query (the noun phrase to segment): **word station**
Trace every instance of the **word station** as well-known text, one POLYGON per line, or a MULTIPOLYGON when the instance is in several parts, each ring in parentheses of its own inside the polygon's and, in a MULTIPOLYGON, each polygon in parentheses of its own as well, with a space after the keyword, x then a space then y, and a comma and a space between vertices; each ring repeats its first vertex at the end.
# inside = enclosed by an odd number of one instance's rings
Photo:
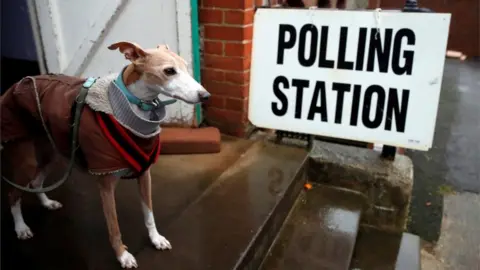
MULTIPOLYGON (((348 124, 355 127, 361 123, 365 127, 371 129, 383 128, 388 131, 392 130, 394 124, 396 132, 405 132, 406 122, 409 104, 410 89, 400 89, 394 86, 377 85, 375 84, 365 87, 359 84, 351 84, 338 82, 314 81, 298 78, 289 78, 285 75, 278 75, 273 81, 272 90, 277 100, 271 102, 271 110, 273 114, 280 117, 286 115, 289 107, 293 105, 294 111, 293 117, 297 119, 305 118, 306 120, 328 122, 333 120, 334 124, 341 124, 344 107, 344 100, 346 95, 352 95, 351 112, 348 124), (327 114, 327 91, 336 91, 336 101, 335 112, 333 116, 327 114), (304 105, 303 95, 304 91, 313 91, 313 96, 310 104, 304 105), (289 100, 284 91, 295 91, 296 95, 295 101, 289 100), (309 106, 307 115, 302 115, 302 106, 309 106), (372 108, 376 108, 372 118, 370 117, 372 108), (377 102, 372 102, 375 95, 377 102), (359 103, 363 95, 363 103, 359 103)), ((338 43, 338 56, 334 59, 327 59, 327 53, 328 49, 327 42, 329 35, 329 26, 318 27, 312 24, 305 24, 298 30, 290 24, 280 24, 278 28, 278 40, 276 65, 288 65, 284 59, 285 52, 292 49, 297 45, 297 59, 300 66, 324 69, 352 70, 359 71, 374 72, 377 65, 379 73, 392 73, 398 76, 409 76, 413 73, 414 49, 416 38, 414 31, 407 28, 396 29, 387 28, 380 34, 376 28, 359 28, 358 40, 347 40, 349 28, 345 27, 340 27, 340 37, 338 43), (356 57, 352 59, 346 59, 347 41, 356 44, 356 57), (309 35, 310 42, 306 42, 309 35)))

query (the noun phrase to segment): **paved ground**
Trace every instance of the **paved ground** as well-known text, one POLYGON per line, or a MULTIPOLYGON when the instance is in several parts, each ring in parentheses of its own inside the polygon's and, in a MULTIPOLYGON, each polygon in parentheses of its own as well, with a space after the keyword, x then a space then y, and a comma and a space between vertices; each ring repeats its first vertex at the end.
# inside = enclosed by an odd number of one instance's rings
POLYGON ((411 212, 412 221, 409 227, 410 231, 421 236, 426 241, 437 241, 439 237, 443 210, 444 206, 443 195, 447 194, 454 190, 466 192, 480 193, 480 145, 478 141, 480 134, 480 62, 463 62, 455 60, 447 60, 445 69, 433 148, 429 152, 410 151, 406 153, 413 159, 415 179, 411 212))
MULTIPOLYGON (((172 244, 173 250, 162 252, 154 249, 150 243, 143 221, 136 181, 122 180, 116 188, 116 207, 123 240, 129 250, 136 258, 140 269, 216 270, 233 269, 238 262, 241 269, 250 267, 249 263, 258 259, 255 252, 266 248, 266 240, 274 225, 280 226, 279 217, 286 215, 298 192, 303 186, 305 178, 304 167, 308 154, 305 149, 283 146, 262 141, 251 141, 223 136, 221 153, 205 155, 164 155, 152 168, 152 188, 153 210, 159 232, 165 235, 172 244), (265 225, 268 217, 269 225, 265 225)), ((48 195, 64 204, 62 208, 53 212, 43 209, 33 194, 26 194, 22 203, 25 220, 35 235, 32 239, 21 241, 16 238, 11 215, 6 203, 2 204, 1 269, 70 270, 99 270, 120 269, 109 243, 98 190, 94 178, 76 170, 65 185, 48 195)))
POLYGON ((445 269, 458 270, 480 270, 480 196, 472 193, 459 193, 445 196, 444 201, 444 213, 440 238, 434 250, 435 256, 445 263, 445 269))
MULTIPOLYGON (((44 209, 32 193, 24 196, 22 208, 26 222, 34 232, 34 238, 24 241, 16 240, 12 218, 6 202, 6 183, 2 181, 1 246, 1 269, 33 269, 38 270, 69 269, 89 269, 96 270, 119 269, 109 242, 98 190, 94 177, 75 170, 68 182, 59 189, 49 193, 50 197, 63 203, 64 207, 53 212, 44 209)), ((169 225, 190 205, 228 168, 252 145, 249 141, 223 138, 222 153, 210 155, 171 155, 162 157, 152 169, 152 183, 153 205, 158 230, 163 234, 169 225)), ((154 256, 140 260, 140 253, 151 252, 158 256, 169 253, 155 251, 151 246, 143 222, 136 182, 124 180, 118 186, 116 192, 118 218, 122 233, 122 237, 130 252, 135 255, 144 269, 154 269, 151 265, 154 256)), ((58 179, 62 171, 52 174, 52 179, 58 179)), ((172 243, 173 247, 178 247, 179 243, 172 243)), ((170 234, 166 237, 172 238, 170 234)))
POLYGON ((428 258, 428 254, 422 258, 425 262, 424 269, 480 269, 480 195, 480 142, 480 62, 471 61, 463 62, 455 60, 447 60, 445 69, 433 148, 427 152, 408 151, 407 154, 412 158, 415 168, 415 179, 411 209, 411 222, 408 229, 425 240, 439 244, 433 249, 435 256, 428 258))

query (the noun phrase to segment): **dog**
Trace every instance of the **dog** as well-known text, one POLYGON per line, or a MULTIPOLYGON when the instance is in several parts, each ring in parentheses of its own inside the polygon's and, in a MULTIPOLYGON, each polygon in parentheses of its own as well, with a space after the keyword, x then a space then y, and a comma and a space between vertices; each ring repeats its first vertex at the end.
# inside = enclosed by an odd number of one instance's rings
MULTIPOLYGON (((152 206, 150 165, 155 162, 160 149, 159 136, 161 130, 160 124, 165 116, 165 106, 159 104, 158 96, 162 94, 192 104, 205 102, 211 94, 188 73, 186 61, 169 49, 167 45, 160 45, 152 49, 145 49, 133 42, 122 41, 108 46, 110 50, 119 50, 130 63, 118 74, 113 74, 96 79, 88 91, 79 123, 73 123, 73 108, 79 92, 87 79, 57 74, 41 75, 19 81, 5 92, 0 98, 2 131, 1 138, 3 159, 12 162, 13 173, 13 182, 23 186, 42 187, 45 178, 54 164, 53 151, 46 140, 44 127, 48 128, 56 148, 62 155, 68 155, 72 124, 79 124, 78 143, 80 154, 79 163, 90 173, 98 176, 98 185, 111 245, 122 268, 136 268, 138 265, 133 255, 127 251, 122 241, 116 211, 114 192, 117 182, 122 178, 136 178, 141 196, 144 221, 151 243, 159 250, 172 249, 170 242, 157 231, 152 206)), ((8 194, 11 212, 14 220, 16 234, 19 239, 29 239, 34 235, 23 219, 21 208, 21 190, 12 188, 8 194)), ((44 193, 36 193, 43 207, 53 210, 63 207, 60 202, 51 199, 44 193)))

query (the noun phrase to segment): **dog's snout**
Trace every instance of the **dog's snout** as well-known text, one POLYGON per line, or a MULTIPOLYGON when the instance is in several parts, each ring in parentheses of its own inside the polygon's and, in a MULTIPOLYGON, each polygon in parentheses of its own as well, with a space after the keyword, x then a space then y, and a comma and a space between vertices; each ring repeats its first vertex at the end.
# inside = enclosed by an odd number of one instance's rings
POLYGON ((200 91, 199 93, 199 97, 202 102, 206 101, 210 98, 211 94, 209 92, 205 91, 200 91))

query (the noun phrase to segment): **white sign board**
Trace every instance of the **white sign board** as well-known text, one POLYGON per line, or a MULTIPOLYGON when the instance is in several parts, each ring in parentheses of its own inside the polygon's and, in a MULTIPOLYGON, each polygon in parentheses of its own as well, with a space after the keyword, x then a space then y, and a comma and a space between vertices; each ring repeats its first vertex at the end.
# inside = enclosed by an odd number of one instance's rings
POLYGON ((404 13, 392 11, 357 11, 260 8, 255 13, 249 105, 249 120, 259 127, 333 137, 424 150, 428 150, 432 144, 440 93, 450 20, 450 14, 429 13, 404 13))

